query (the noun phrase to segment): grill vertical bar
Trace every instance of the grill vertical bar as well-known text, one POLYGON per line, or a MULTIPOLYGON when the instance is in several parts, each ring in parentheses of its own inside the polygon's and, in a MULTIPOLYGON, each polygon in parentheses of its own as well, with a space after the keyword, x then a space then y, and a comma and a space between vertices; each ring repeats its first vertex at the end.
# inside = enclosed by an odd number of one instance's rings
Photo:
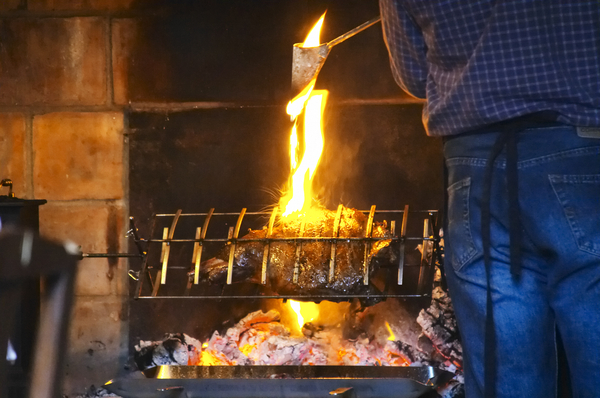
MULTIPOLYGON (((151 274, 148 271, 148 253, 150 246, 148 243, 147 248, 144 252, 144 256, 139 276, 137 283, 136 294, 135 292, 134 298, 138 299, 142 294, 143 284, 143 280, 146 276, 149 279, 152 290, 154 289, 153 282, 151 278, 151 274)), ((156 214, 154 213, 151 219, 152 219, 150 231, 150 236, 153 237, 156 225, 156 214)))
POLYGON ((364 257, 364 269, 363 284, 368 286, 369 282, 369 265, 370 259, 369 257, 371 246, 370 238, 372 237, 373 222, 376 206, 372 204, 370 211, 367 223, 366 231, 365 236, 366 239, 364 257))
MULTIPOLYGON (((160 261, 161 265, 164 261, 164 260, 168 245, 166 240, 167 240, 169 233, 169 228, 163 228, 163 233, 162 237, 163 241, 161 245, 161 250, 160 261)), ((154 282, 152 296, 155 297, 157 296, 160 285, 162 281, 162 268, 159 268, 154 282)))
POLYGON ((175 215, 171 225, 170 231, 167 238, 166 247, 164 251, 164 256, 162 260, 162 270, 161 275, 160 284, 165 284, 166 282, 167 270, 167 266, 170 253, 170 246, 171 242, 170 242, 173 238, 176 226, 182 212, 182 209, 178 209, 175 215))
MULTIPOLYGON (((293 283, 297 285, 299 278, 299 265, 300 257, 302 249, 302 241, 300 241, 296 240, 296 252, 294 269, 293 274, 293 283)), ((305 220, 303 220, 300 225, 300 229, 299 232, 298 237, 302 237, 304 232, 305 226, 305 220)))
POLYGON ((398 269, 398 285, 403 285, 403 273, 405 260, 405 256, 406 244, 405 245, 406 237, 407 222, 409 210, 409 206, 405 205, 404 209, 402 222, 400 236, 399 258, 398 269))
POLYGON ((238 218, 235 229, 232 236, 231 228, 229 234, 229 238, 231 245, 229 259, 227 275, 227 283, 228 285, 232 284, 232 279, 233 263, 235 255, 236 243, 237 238, 238 238, 241 225, 242 221, 247 209, 243 208, 238 218))
POLYGON ((278 211, 278 207, 275 206, 269 220, 269 223, 266 237, 267 241, 264 249, 263 256, 261 275, 261 284, 265 285, 267 278, 267 271, 269 259, 270 249, 270 242, 269 238, 271 237, 274 225, 278 211))
POLYGON ((193 256, 194 272, 194 284, 198 285, 199 281, 199 272, 201 257, 202 248, 201 244, 199 240, 202 235, 202 228, 197 226, 195 237, 193 256))
POLYGON ((198 285, 199 281, 199 268, 201 261, 203 250, 203 242, 206 237, 208 226, 215 209, 211 208, 208 213, 205 219, 202 227, 197 229, 202 232, 199 237, 200 241, 194 243, 198 245, 197 257, 195 262, 194 275, 194 284, 198 285))
POLYGON ((426 287, 429 272, 428 271, 430 267, 428 265, 428 258, 431 259, 430 254, 431 241, 429 240, 430 234, 430 219, 425 219, 424 221, 423 238, 420 268, 419 274, 418 285, 418 293, 421 294, 426 287))
POLYGON ((332 283, 334 278, 335 272, 335 267, 337 247, 337 239, 339 236, 339 230, 343 205, 339 204, 334 222, 333 233, 333 239, 331 245, 331 252, 329 268, 329 277, 328 279, 329 283, 332 283))

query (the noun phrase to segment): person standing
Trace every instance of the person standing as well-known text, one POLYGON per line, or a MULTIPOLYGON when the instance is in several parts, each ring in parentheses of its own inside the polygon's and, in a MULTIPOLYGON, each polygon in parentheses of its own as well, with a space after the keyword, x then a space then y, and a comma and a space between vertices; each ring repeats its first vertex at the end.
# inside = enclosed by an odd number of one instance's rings
POLYGON ((400 87, 415 97, 427 99, 422 116, 428 135, 442 137, 446 169, 445 272, 463 343, 466 397, 554 397, 557 393, 556 329, 560 332, 564 344, 574 397, 600 397, 600 2, 593 0, 380 0, 383 29, 393 74, 400 87))

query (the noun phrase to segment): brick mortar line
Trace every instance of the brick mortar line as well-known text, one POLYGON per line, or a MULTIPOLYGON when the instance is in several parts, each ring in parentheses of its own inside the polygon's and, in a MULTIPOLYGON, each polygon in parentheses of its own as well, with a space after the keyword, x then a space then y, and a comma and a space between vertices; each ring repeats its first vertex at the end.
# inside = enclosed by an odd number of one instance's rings
POLYGON ((112 19, 110 16, 106 18, 106 31, 105 35, 106 41, 105 45, 106 57, 106 70, 107 88, 106 86, 107 94, 107 107, 115 106, 114 99, 114 78, 113 63, 113 59, 112 26, 112 19))
POLYGON ((34 155, 33 132, 33 114, 25 114, 25 123, 26 135, 25 139, 26 155, 26 193, 27 197, 31 198, 35 198, 34 185, 34 155))
POLYGON ((76 112, 80 113, 87 112, 123 112, 127 108, 124 106, 89 105, 91 106, 79 105, 70 106, 72 105, 56 106, 40 106, 34 105, 30 106, 16 105, 0 105, 0 113, 21 113, 28 114, 35 116, 43 114, 65 112, 76 112))

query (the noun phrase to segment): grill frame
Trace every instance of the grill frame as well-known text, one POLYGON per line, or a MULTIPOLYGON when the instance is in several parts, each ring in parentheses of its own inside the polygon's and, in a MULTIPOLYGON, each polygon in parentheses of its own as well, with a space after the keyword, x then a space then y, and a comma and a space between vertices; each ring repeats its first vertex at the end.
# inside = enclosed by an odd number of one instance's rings
MULTIPOLYGON (((345 238, 336 236, 320 237, 270 238, 277 214, 276 208, 271 212, 247 212, 245 208, 239 213, 231 212, 216 213, 214 207, 205 213, 184 213, 180 210, 173 214, 153 214, 149 239, 140 238, 132 217, 130 235, 134 241, 142 261, 139 271, 130 270, 129 274, 137 282, 134 292, 134 299, 171 299, 175 298, 198 299, 295 299, 320 301, 324 299, 347 300, 354 298, 380 299, 395 298, 421 298, 430 296, 435 262, 440 255, 440 238, 437 229, 438 210, 411 210, 407 204, 403 210, 376 210, 375 205, 369 210, 358 210, 368 215, 367 232, 376 215, 402 216, 400 232, 396 233, 395 220, 391 220, 391 237, 383 237, 345 238), (191 295, 190 291, 192 286, 198 283, 197 277, 204 244, 219 243, 231 246, 227 279, 228 286, 232 283, 233 256, 237 244, 248 242, 262 242, 265 246, 263 258, 262 283, 266 285, 266 275, 269 264, 268 253, 272 242, 287 242, 295 245, 299 249, 303 243, 324 241, 332 244, 329 275, 331 279, 335 265, 335 248, 338 241, 365 243, 365 253, 372 243, 384 240, 390 241, 390 246, 397 247, 398 257, 397 286, 405 285, 404 276, 405 267, 419 267, 418 281, 410 281, 416 288, 415 293, 405 293, 389 292, 391 285, 387 279, 384 294, 356 295, 338 295, 334 294, 314 295, 281 295, 257 294, 247 295, 225 294, 224 290, 217 294, 191 295), (269 217, 267 239, 250 239, 238 238, 244 216, 269 217), (187 285, 180 295, 159 295, 160 288, 167 283, 167 270, 189 270, 187 285), (205 238, 211 218, 236 216, 237 221, 235 227, 230 227, 227 238, 205 238), (172 245, 194 243, 192 258, 193 267, 177 265, 168 265, 172 245), (180 220, 186 217, 194 217, 203 218, 202 227, 198 227, 194 238, 174 239, 175 231, 180 220), (407 236, 407 228, 409 213, 422 215, 423 225, 423 236, 407 236), (406 246, 410 242, 421 242, 422 246, 420 264, 405 264, 406 246), (160 264, 151 264, 150 253, 158 244, 161 248, 160 264), (162 238, 154 238, 159 220, 163 223, 170 218, 170 228, 164 228, 162 238), (151 288, 151 294, 144 294, 144 288, 148 284, 151 288), (156 270, 156 276, 152 276, 152 270, 156 270)), ((365 254, 364 270, 364 285, 369 283, 369 262, 365 254)), ((336 219, 339 223, 340 205, 336 219)))

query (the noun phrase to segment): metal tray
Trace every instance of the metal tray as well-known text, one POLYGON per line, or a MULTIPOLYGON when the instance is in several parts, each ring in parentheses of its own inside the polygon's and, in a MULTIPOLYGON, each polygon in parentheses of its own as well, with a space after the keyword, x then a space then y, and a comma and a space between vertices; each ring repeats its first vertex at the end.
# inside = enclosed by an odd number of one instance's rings
POLYGON ((428 366, 401 367, 347 366, 159 366, 130 376, 109 381, 103 388, 124 398, 308 398, 322 398, 336 396, 351 398, 417 398, 441 385, 454 376, 450 373, 428 366))

